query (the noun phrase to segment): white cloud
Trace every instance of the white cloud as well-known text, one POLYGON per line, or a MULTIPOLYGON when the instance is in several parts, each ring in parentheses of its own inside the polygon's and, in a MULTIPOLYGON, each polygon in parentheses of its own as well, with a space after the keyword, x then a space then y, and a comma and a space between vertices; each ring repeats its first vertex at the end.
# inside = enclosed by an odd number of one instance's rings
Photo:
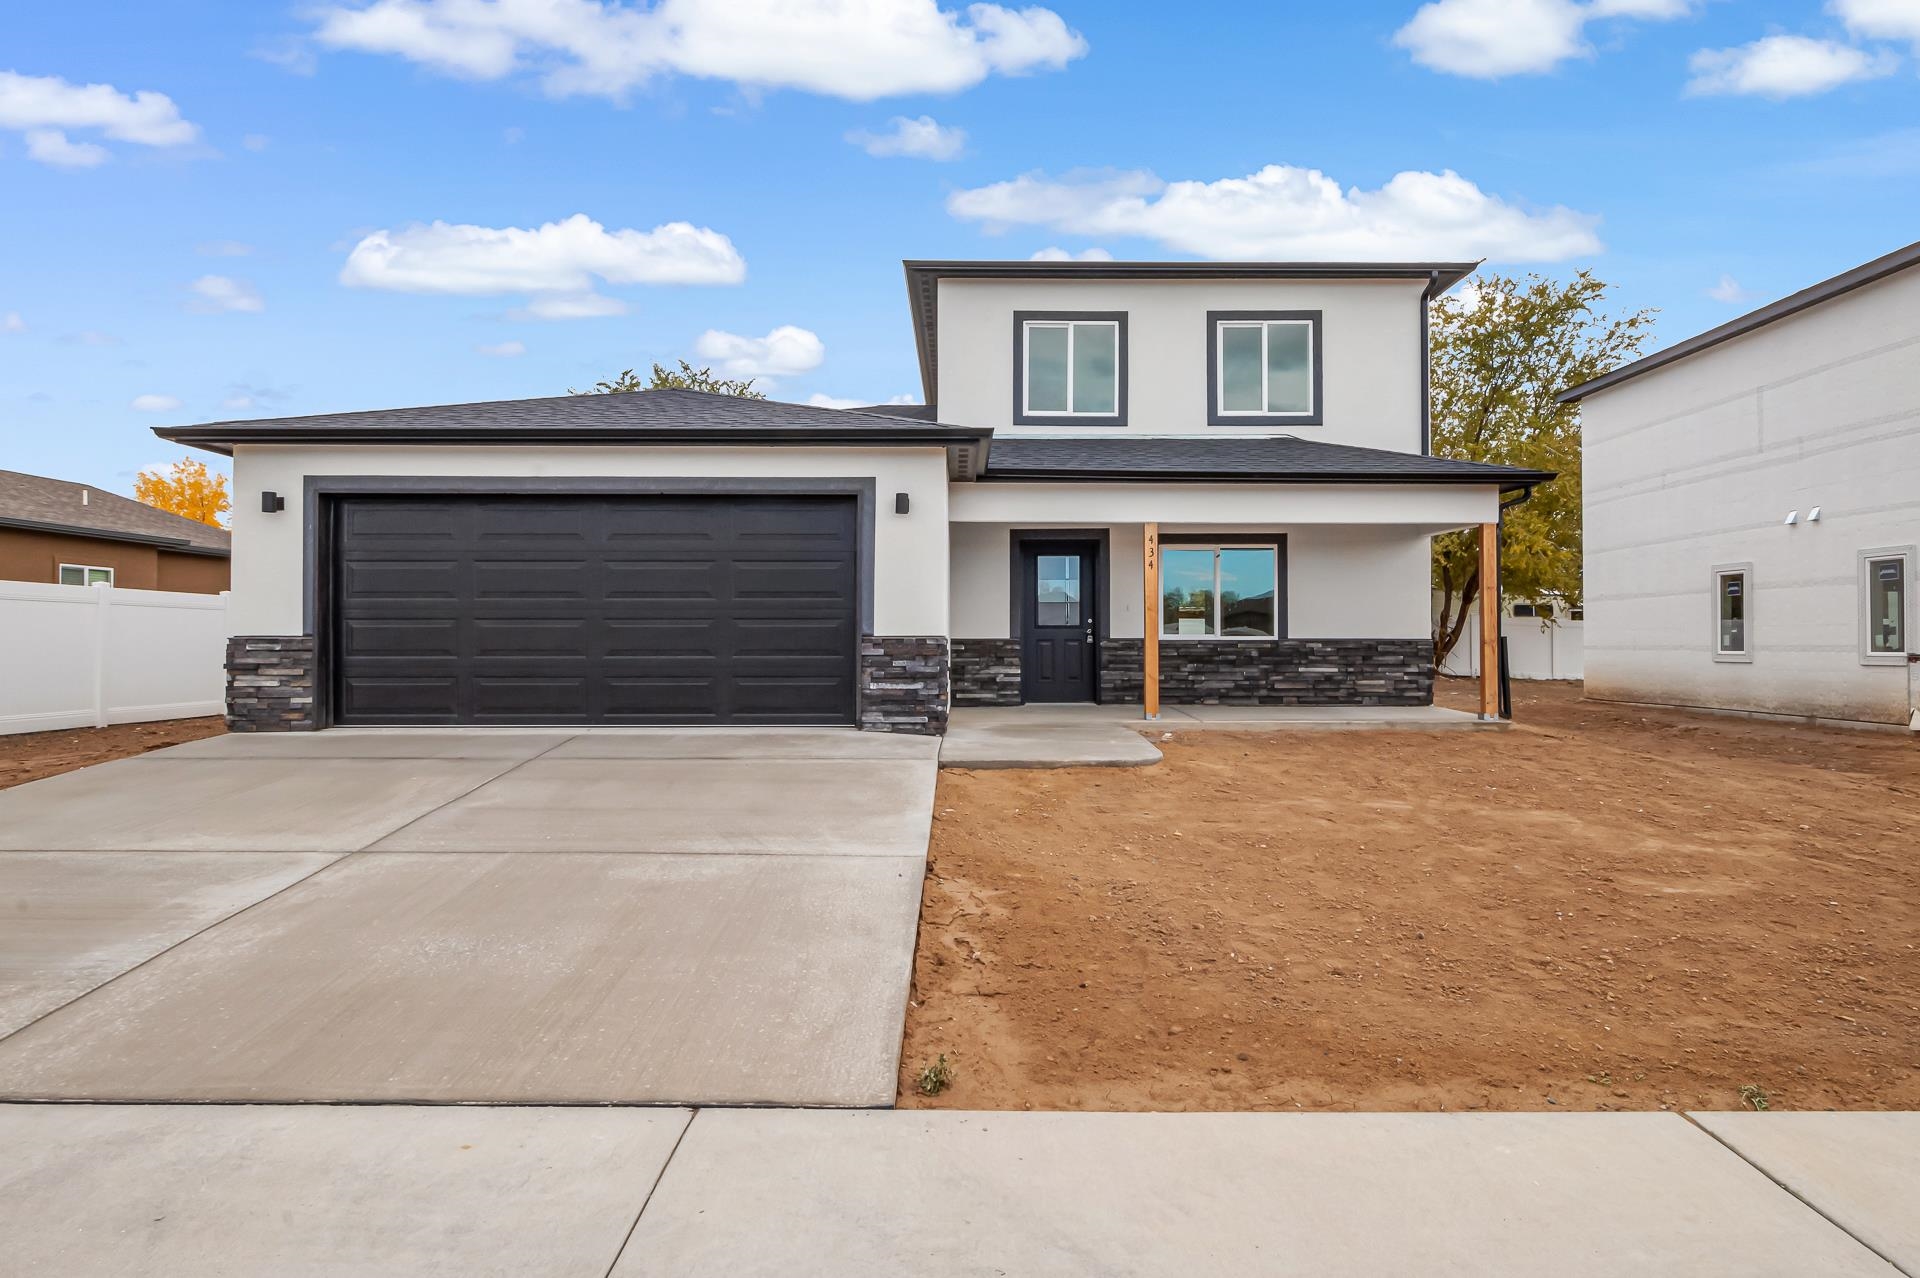
POLYGON ((847 141, 860 146, 870 155, 877 157, 905 156, 945 161, 957 158, 965 147, 966 133, 960 128, 941 125, 930 116, 922 115, 915 118, 897 116, 890 119, 887 131, 877 133, 862 129, 848 132, 844 137, 847 141))
POLYGON ((695 343, 695 352, 702 360, 718 363, 725 374, 738 378, 771 378, 807 372, 819 366, 825 357, 825 347, 817 335, 805 329, 783 324, 759 339, 711 329, 702 334, 695 343))
POLYGON ((1245 178, 1169 183, 1146 171, 1080 173, 1057 180, 1034 174, 950 195, 947 208, 955 217, 985 223, 990 231, 1014 225, 1040 225, 1077 236, 1141 236, 1173 249, 1215 259, 1351 260, 1490 257, 1504 261, 1551 261, 1600 252, 1596 216, 1558 206, 1530 212, 1488 194, 1454 172, 1402 171, 1378 189, 1343 188, 1320 171, 1272 164, 1245 178))
POLYGON ((287 401, 293 393, 289 389, 267 386, 255 386, 237 383, 230 386, 229 393, 221 400, 221 406, 228 410, 243 410, 266 407, 287 401))
POLYGON ((180 146, 197 140, 199 129, 181 117, 177 107, 168 96, 148 90, 126 95, 107 84, 75 85, 55 76, 31 76, 0 70, 0 128, 23 133, 29 157, 57 167, 94 167, 110 158, 110 151, 94 142, 71 140, 69 130, 96 130, 110 139, 155 147, 180 146))
POLYGON ((612 317, 627 314, 627 304, 622 300, 587 291, 582 293, 538 295, 531 299, 527 305, 510 310, 507 314, 511 319, 560 320, 612 317))
POLYGON ((60 340, 63 344, 96 347, 106 347, 119 345, 121 338, 99 330, 84 330, 65 335, 60 340))
POLYGON ((1832 0, 1828 7, 1856 37, 1908 41, 1920 47, 1920 0, 1832 0))
POLYGON ((1041 262, 1092 261, 1113 261, 1113 254, 1105 249, 1097 247, 1086 248, 1076 253, 1057 246, 1049 246, 1033 253, 1029 260, 1041 262))
POLYGON ((962 11, 942 9, 936 0, 663 0, 649 8, 606 0, 377 0, 360 4, 334 4, 318 9, 314 39, 326 47, 396 55, 454 76, 493 81, 524 71, 534 71, 552 96, 597 95, 618 100, 658 75, 675 74, 728 81, 754 89, 792 88, 861 102, 906 93, 961 91, 996 73, 1011 75, 1062 67, 1088 50, 1085 40, 1050 9, 974 3, 962 11))
POLYGON ((30 158, 55 167, 76 168, 91 168, 104 163, 111 157, 106 148, 94 143, 71 141, 63 131, 56 129, 31 129, 24 134, 27 152, 30 158))
POLYGON ((477 353, 494 358, 512 358, 524 355, 527 349, 523 342, 516 340, 509 340, 498 343, 477 345, 474 349, 477 353))
POLYGON ((188 287, 192 295, 187 305, 189 310, 203 314, 228 313, 257 313, 265 310, 264 301, 253 285, 245 281, 225 276, 209 274, 198 278, 188 287))
POLYGON ((142 412, 173 412, 184 406, 181 400, 173 396, 160 394, 142 394, 134 398, 129 404, 132 409, 142 412))
POLYGON ((870 398, 843 398, 814 392, 805 402, 811 406, 844 410, 869 407, 883 404, 889 406, 916 405, 920 402, 917 397, 909 394, 896 395, 883 401, 870 398))
POLYGON ((202 256, 223 257, 249 256, 253 251, 253 247, 243 242, 228 240, 218 240, 199 243, 194 250, 202 256))
POLYGON ((1394 44, 1409 51, 1415 61, 1434 70, 1473 78, 1495 79, 1511 75, 1543 73, 1568 60, 1593 54, 1585 33, 1589 23, 1607 19, 1661 21, 1686 16, 1697 0, 1592 0, 1584 5, 1573 0, 1431 0, 1394 34, 1394 44))
POLYGON ((1697 50, 1688 61, 1692 76, 1685 90, 1689 96, 1754 95, 1780 99, 1824 93, 1849 82, 1883 77, 1897 68, 1899 58, 1886 51, 1871 52, 1834 41, 1794 35, 1774 35, 1734 48, 1697 50))
POLYGON ((267 149, 270 144, 269 136, 258 133, 247 133, 242 138, 242 146, 249 151, 261 152, 267 149))
POLYGON ((0 314, 0 333, 18 334, 27 331, 27 326, 18 311, 10 311, 0 314))
POLYGON ((1736 304, 1747 300, 1752 296, 1731 274, 1722 274, 1715 285, 1706 290, 1706 295, 1714 300, 1730 304, 1736 304))
POLYGON ((726 235, 710 229, 674 221, 647 231, 624 229, 611 231, 582 213, 532 229, 486 227, 442 222, 371 232, 354 245, 338 278, 348 286, 417 293, 476 296, 521 294, 532 299, 515 316, 545 319, 587 318, 625 313, 625 302, 595 293, 595 284, 734 284, 744 279, 746 264, 726 235))

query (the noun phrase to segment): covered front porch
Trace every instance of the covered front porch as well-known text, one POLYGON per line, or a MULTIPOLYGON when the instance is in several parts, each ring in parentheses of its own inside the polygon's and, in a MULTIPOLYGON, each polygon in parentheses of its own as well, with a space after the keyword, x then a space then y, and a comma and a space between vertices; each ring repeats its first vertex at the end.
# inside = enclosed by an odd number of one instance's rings
MULTIPOLYGON (((1285 710, 1432 709, 1433 664, 1430 625, 1430 539, 1435 533, 1479 528, 1489 566, 1496 549, 1500 488, 1494 484, 992 482, 954 486, 950 499, 951 679, 956 729, 967 710, 1064 704, 1124 708, 1149 719, 1179 709, 1285 710)), ((1497 661, 1484 661, 1483 717, 1497 716, 1497 661)))

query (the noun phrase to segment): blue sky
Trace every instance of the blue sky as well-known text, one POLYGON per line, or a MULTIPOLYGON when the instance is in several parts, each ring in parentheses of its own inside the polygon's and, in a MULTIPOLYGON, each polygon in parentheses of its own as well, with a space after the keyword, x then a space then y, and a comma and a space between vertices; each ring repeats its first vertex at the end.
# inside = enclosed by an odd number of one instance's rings
POLYGON ((1671 341, 1912 240, 1920 223, 1920 0, 1439 0, 1435 3, 1139 5, 1058 0, 1047 8, 956 7, 948 0, 670 0, 340 0, 308 6, 185 0, 149 6, 18 5, 0 55, 0 465, 130 490, 134 471, 175 454, 147 431, 159 424, 560 393, 628 367, 684 357, 758 375, 777 398, 864 401, 920 395, 898 261, 904 257, 1025 257, 1049 249, 1139 258, 1487 256, 1495 269, 1600 273, 1624 307, 1660 307, 1659 341, 1671 341), (816 11, 783 30, 779 12, 816 11))

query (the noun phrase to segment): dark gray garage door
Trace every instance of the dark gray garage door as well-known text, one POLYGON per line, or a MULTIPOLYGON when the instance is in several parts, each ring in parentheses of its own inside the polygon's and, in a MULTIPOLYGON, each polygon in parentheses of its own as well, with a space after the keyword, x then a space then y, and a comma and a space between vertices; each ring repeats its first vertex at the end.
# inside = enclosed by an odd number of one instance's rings
POLYGON ((334 505, 334 718, 342 724, 753 724, 853 722, 857 621, 856 507, 852 499, 799 497, 346 497, 334 505))

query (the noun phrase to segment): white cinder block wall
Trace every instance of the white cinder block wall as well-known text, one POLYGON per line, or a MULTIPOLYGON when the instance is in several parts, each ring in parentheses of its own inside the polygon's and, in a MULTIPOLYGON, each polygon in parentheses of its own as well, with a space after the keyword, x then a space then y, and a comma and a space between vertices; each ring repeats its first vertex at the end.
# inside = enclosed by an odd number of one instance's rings
MULTIPOLYGON (((1586 691, 1592 697, 1896 724, 1908 722, 1911 672, 1905 666, 1862 664, 1860 551, 1920 544, 1920 269, 1910 269, 1593 395, 1582 403, 1585 455, 1586 691), (1716 662, 1713 566, 1749 562, 1751 662, 1716 662), (1822 508, 1818 523, 1805 522, 1814 506, 1822 508), (1797 509, 1801 523, 1782 522, 1797 509)), ((1914 571, 1910 559, 1908 644, 1915 648, 1914 571)))

